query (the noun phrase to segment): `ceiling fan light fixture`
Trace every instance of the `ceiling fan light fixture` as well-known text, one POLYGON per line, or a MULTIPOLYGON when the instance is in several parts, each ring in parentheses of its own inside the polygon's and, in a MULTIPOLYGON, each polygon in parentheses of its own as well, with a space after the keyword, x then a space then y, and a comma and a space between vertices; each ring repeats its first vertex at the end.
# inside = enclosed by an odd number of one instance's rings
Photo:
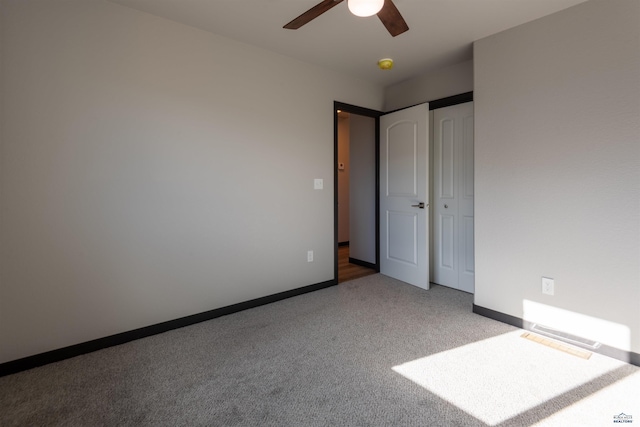
POLYGON ((368 17, 377 14, 381 10, 384 5, 385 0, 347 0, 348 7, 351 13, 357 16, 362 17, 368 17))

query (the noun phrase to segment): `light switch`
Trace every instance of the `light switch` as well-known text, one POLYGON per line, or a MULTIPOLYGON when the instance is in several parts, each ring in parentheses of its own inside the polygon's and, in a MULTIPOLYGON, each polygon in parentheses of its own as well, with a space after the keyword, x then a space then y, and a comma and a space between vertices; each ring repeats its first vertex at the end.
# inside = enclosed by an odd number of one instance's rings
POLYGON ((314 189, 318 190, 322 190, 323 188, 323 179, 314 179, 314 189))

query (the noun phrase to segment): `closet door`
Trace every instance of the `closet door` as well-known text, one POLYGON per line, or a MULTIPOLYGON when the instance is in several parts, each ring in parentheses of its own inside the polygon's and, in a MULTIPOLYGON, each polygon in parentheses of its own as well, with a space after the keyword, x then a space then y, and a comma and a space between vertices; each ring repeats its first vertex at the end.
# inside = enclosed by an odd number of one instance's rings
POLYGON ((475 278, 474 251, 474 133, 473 102, 471 102, 434 110, 433 158, 434 179, 433 210, 433 261, 431 282, 473 293, 475 278))

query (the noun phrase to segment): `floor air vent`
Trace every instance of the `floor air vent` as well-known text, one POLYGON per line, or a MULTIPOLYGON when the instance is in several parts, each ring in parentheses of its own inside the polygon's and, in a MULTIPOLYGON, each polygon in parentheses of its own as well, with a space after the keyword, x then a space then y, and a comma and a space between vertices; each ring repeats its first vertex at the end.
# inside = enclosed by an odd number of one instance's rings
POLYGON ((556 349, 581 358, 585 359, 589 359, 592 354, 591 352, 566 345, 560 342, 549 339, 529 332, 525 332, 520 336, 522 337, 546 346, 556 349))
POLYGON ((530 330, 550 337, 562 341, 581 347, 584 347, 589 349, 594 350, 598 349, 601 345, 599 342, 593 341, 580 337, 567 333, 560 331, 534 323, 531 327, 530 330))

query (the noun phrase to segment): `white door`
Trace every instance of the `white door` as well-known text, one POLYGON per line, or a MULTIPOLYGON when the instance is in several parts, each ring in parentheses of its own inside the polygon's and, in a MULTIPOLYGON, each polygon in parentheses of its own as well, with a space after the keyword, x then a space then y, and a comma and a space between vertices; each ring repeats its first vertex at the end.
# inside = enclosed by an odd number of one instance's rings
POLYGON ((428 134, 428 103, 413 107, 382 116, 380 125, 380 273, 425 289, 429 289, 428 216, 428 134))
POLYGON ((431 282, 473 293, 475 277, 474 252, 474 126, 473 102, 434 110, 433 130, 434 134, 433 161, 433 219, 433 262, 431 282))

